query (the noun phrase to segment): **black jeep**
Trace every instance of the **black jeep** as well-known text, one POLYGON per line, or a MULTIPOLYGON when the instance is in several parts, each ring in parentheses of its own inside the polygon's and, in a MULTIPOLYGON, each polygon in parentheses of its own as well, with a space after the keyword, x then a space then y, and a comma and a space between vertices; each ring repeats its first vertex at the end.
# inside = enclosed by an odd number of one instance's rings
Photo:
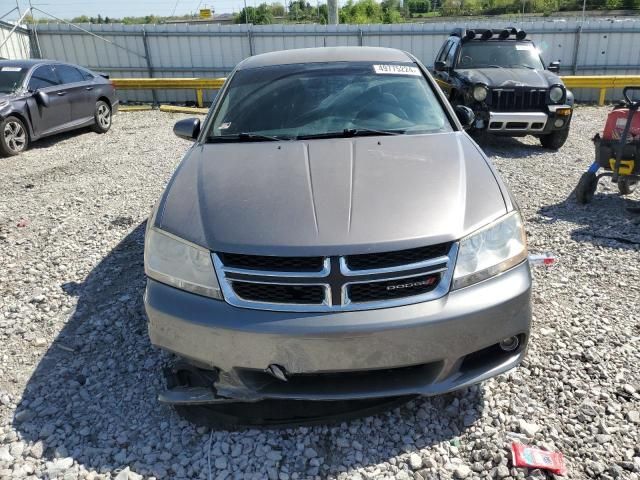
POLYGON ((524 31, 511 28, 500 30, 479 29, 475 30, 456 28, 438 53, 434 63, 434 76, 454 106, 463 105, 471 108, 476 116, 471 132, 487 132, 492 134, 513 136, 536 135, 545 148, 559 149, 567 140, 574 102, 573 94, 567 90, 559 76, 559 62, 553 62, 546 68, 533 42, 527 39, 524 31))

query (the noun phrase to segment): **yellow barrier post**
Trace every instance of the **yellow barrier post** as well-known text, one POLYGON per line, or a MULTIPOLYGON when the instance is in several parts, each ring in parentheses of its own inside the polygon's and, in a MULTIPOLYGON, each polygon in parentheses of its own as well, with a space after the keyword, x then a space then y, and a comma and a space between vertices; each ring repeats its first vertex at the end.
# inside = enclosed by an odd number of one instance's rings
POLYGON ((203 107, 203 90, 201 89, 197 89, 196 92, 197 102, 197 106, 201 108, 203 107))
POLYGON ((606 88, 601 88, 600 90, 598 104, 599 106, 603 106, 605 102, 606 94, 606 88))

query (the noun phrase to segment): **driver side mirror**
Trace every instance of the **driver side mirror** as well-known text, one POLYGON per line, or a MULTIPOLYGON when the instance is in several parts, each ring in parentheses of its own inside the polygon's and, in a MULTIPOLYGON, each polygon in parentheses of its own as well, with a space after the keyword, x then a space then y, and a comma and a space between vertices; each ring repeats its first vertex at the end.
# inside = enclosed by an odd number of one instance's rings
POLYGON ((173 130, 174 134, 181 138, 189 140, 195 140, 199 135, 201 126, 200 119, 196 118, 188 118, 179 121, 174 124, 173 130))
POLYGON ((38 103, 44 107, 49 107, 50 103, 50 99, 48 94, 47 93, 40 90, 38 90, 34 93, 34 97, 37 103, 38 103))
POLYGON ((436 61, 434 65, 434 70, 438 72, 443 72, 448 70, 446 62, 442 61, 436 61))
POLYGON ((457 117, 465 130, 471 127, 475 120, 475 115, 473 111, 468 107, 461 105, 457 105, 454 110, 457 117))
POLYGON ((558 74, 560 70, 560 62, 558 61, 554 61, 549 64, 547 68, 548 70, 549 71, 558 74))

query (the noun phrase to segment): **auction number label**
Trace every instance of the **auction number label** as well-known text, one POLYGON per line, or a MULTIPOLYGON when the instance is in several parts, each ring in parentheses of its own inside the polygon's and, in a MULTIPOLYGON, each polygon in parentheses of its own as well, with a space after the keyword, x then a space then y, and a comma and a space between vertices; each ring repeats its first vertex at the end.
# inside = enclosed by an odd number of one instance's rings
POLYGON ((385 64, 377 64, 373 65, 374 71, 377 74, 407 75, 421 76, 419 68, 412 66, 401 65, 385 64))

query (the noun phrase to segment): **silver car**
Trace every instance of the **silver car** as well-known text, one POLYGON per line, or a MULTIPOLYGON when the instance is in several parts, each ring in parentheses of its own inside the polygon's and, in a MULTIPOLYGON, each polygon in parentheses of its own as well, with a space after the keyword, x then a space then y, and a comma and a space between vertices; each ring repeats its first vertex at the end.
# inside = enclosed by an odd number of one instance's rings
POLYGON ((483 152, 463 130, 474 120, 466 106, 453 110, 424 66, 409 53, 385 48, 342 47, 293 50, 256 55, 241 62, 231 74, 203 123, 196 119, 180 120, 173 129, 177 135, 194 140, 148 220, 145 243, 145 268, 148 279, 145 297, 151 343, 183 357, 185 373, 159 396, 161 401, 181 405, 274 399, 305 400, 371 399, 415 394, 434 395, 469 386, 515 367, 525 356, 531 320, 531 282, 523 222, 512 197, 483 152))

